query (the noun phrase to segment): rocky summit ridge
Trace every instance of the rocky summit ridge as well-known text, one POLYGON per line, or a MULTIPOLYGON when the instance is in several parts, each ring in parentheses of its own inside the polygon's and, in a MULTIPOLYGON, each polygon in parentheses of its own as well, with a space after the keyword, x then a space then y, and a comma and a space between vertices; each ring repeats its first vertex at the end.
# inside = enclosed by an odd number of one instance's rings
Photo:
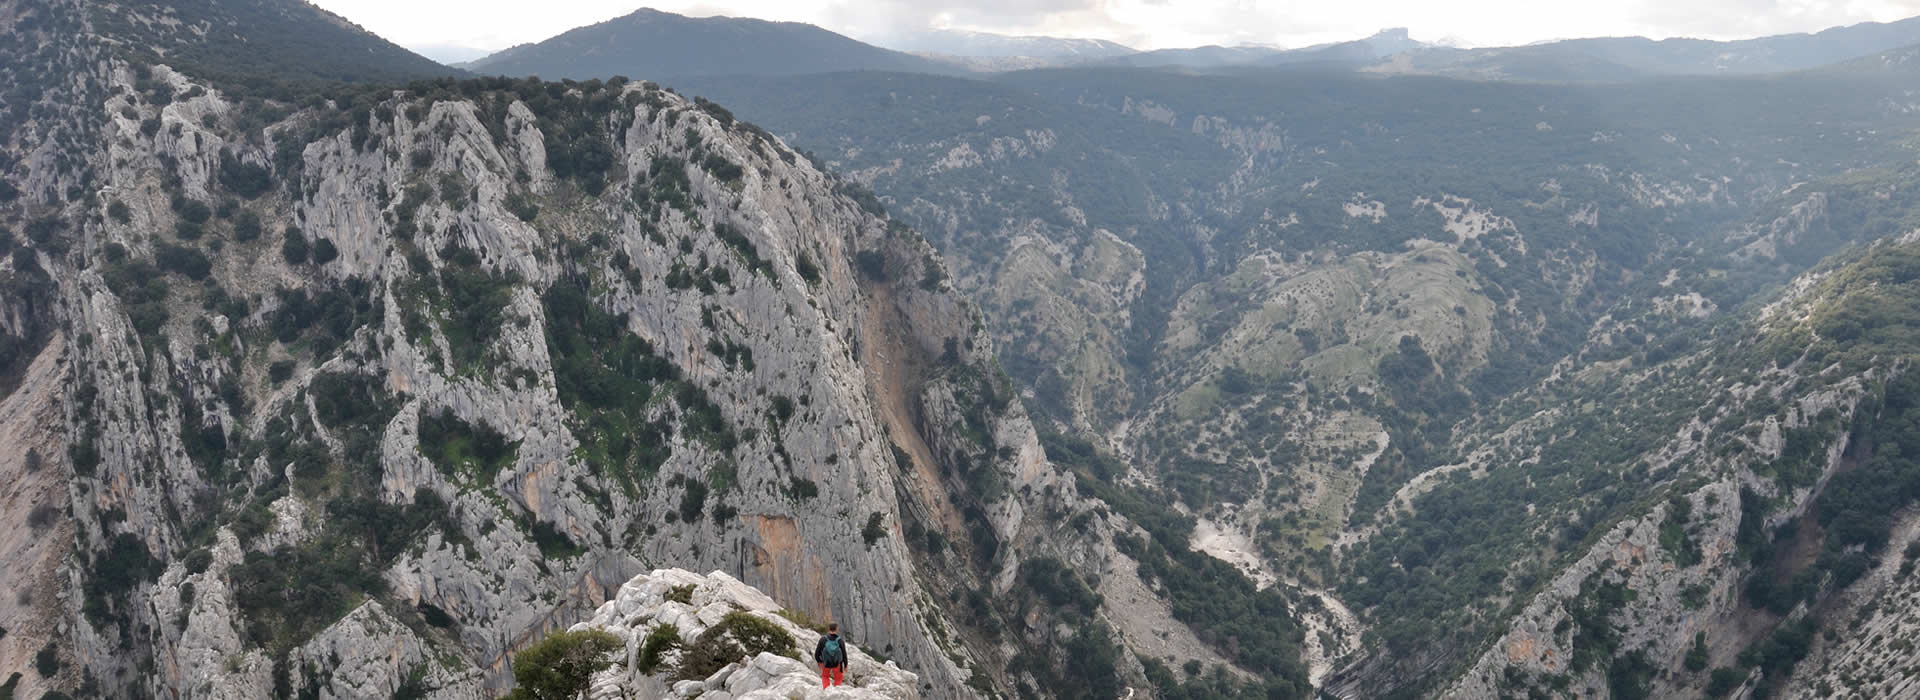
POLYGON ((918 676, 889 661, 880 661, 849 639, 846 685, 823 689, 818 668, 811 661, 811 652, 822 633, 795 621, 772 597, 718 570, 704 576, 681 569, 658 569, 631 579, 587 620, 573 626, 571 630, 599 629, 615 634, 626 643, 623 661, 596 675, 588 695, 593 700, 622 700, 628 698, 701 698, 705 700, 792 700, 822 698, 843 698, 853 700, 912 700, 920 697, 918 676), (672 681, 673 669, 710 628, 723 624, 729 614, 743 612, 778 627, 792 637, 795 646, 777 651, 764 651, 729 663, 704 678, 672 681), (664 627, 678 632, 679 648, 662 654, 649 670, 642 661, 650 638, 664 627))

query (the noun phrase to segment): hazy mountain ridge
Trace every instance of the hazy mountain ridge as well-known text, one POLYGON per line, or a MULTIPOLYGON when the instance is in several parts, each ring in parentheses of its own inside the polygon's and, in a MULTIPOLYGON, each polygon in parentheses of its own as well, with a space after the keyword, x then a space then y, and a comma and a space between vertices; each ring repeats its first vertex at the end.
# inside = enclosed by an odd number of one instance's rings
POLYGON ((808 24, 725 17, 693 18, 644 8, 630 15, 569 31, 541 42, 513 47, 468 63, 468 68, 476 73, 517 77, 536 75, 551 79, 603 79, 620 75, 647 76, 660 79, 720 75, 785 75, 857 70, 875 70, 950 73, 961 69, 937 61, 868 45, 808 24), (717 53, 715 47, 729 47, 717 53))
POLYGON ((1571 39, 1517 47, 1417 49, 1383 61, 1367 70, 1398 73, 1425 73, 1476 79, 1615 81, 1662 75, 1754 75, 1799 71, 1858 59, 1920 43, 1920 17, 1888 23, 1864 23, 1806 34, 1792 34, 1728 41, 1679 38, 1657 40, 1635 37, 1571 39))
POLYGON ((883 42, 904 51, 964 58, 1026 58, 1089 61, 1136 53, 1137 50, 1115 42, 1097 39, 1079 39, 1042 36, 1021 36, 958 30, 931 30, 906 34, 883 42))
POLYGON ((1317 45, 1295 49, 1261 46, 1240 46, 1232 47, 1212 46, 1156 50, 1107 60, 1104 64, 1143 67, 1223 68, 1245 66, 1270 66, 1294 64, 1363 65, 1391 56, 1429 46, 1411 38, 1406 28, 1385 29, 1363 39, 1317 45))
POLYGON ((1591 38, 1560 40, 1515 47, 1455 48, 1418 41, 1404 28, 1385 29, 1369 37, 1291 49, 1269 46, 1208 46, 1137 51, 1109 41, 935 30, 904 34, 885 40, 902 52, 867 44, 806 24, 727 17, 693 18, 644 8, 631 15, 571 31, 540 42, 517 46, 462 65, 481 74, 583 79, 636 74, 668 79, 726 76, 779 76, 846 71, 886 71, 957 75, 1093 65, 1194 70, 1208 72, 1282 67, 1451 76, 1465 79, 1559 82, 1613 82, 1677 75, 1757 75, 1798 71, 1854 60, 1920 42, 1920 18, 1889 23, 1866 23, 1809 34, 1791 34, 1730 41, 1689 39, 1591 38), (752 50, 712 53, 712 46, 749 46, 752 50))

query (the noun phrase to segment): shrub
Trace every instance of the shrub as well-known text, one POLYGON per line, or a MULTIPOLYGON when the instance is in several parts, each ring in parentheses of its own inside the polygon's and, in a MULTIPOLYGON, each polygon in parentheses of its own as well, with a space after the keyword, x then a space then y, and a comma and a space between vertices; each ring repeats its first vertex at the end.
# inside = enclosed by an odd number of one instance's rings
POLYGON ((331 352, 335 347, 353 337, 357 330, 381 317, 380 300, 374 296, 371 284, 365 278, 351 278, 338 285, 322 289, 310 297, 306 291, 283 288, 275 291, 281 306, 272 315, 269 324, 277 339, 284 343, 293 343, 303 337, 308 338, 314 355, 322 356, 331 352))
POLYGON ((263 229, 262 221, 258 215, 250 210, 242 210, 233 217, 234 235, 235 240, 243 242, 255 240, 260 237, 263 229))
POLYGON ((290 226, 286 229, 285 238, 282 247, 283 258, 289 265, 300 265, 305 263, 309 260, 310 251, 307 241, 302 231, 296 227, 290 226))
POLYGON ((520 192, 513 192, 506 197, 504 203, 507 209, 523 222, 533 222, 537 217, 539 209, 531 196, 520 192))
POLYGON ((195 249, 161 243, 157 247, 155 259, 158 266, 163 270, 180 274, 197 281, 206 279, 210 273, 211 263, 209 258, 195 249))
MULTIPOLYGON (((331 533, 297 546, 284 546, 271 552, 252 551, 228 570, 235 604, 245 616, 245 641, 250 644, 279 648, 307 639, 347 614, 366 596, 384 593, 385 583, 380 574, 386 562, 366 540, 331 533)), ((346 520, 343 508, 329 507, 329 516, 335 520, 346 520)), ((394 535, 409 534, 400 528, 391 528, 394 535)), ((382 518, 381 526, 399 518, 382 518)))
POLYGON ((736 643, 719 635, 721 627, 717 625, 704 632, 692 645, 683 647, 678 666, 670 678, 670 683, 685 680, 699 680, 711 676, 714 672, 746 657, 745 651, 736 643))
POLYGON ((887 535, 883 514, 874 511, 870 516, 862 530, 862 536, 869 548, 877 541, 887 535))
POLYGON ((654 354, 649 344, 626 330, 626 319, 605 312, 570 280, 554 284, 543 297, 547 342, 553 361, 553 370, 558 397, 577 422, 574 430, 591 463, 603 465, 630 494, 636 494, 640 478, 657 470, 670 453, 664 421, 648 420, 648 403, 655 392, 655 382, 675 378, 679 372, 672 363, 654 354))
POLYGON ((505 436, 487 425, 472 425, 455 416, 450 409, 442 408, 438 413, 421 415, 419 419, 419 450, 445 473, 468 478, 480 484, 491 484, 501 469, 512 464, 517 458, 518 442, 508 442, 505 436))
POLYGON ((545 521, 537 521, 531 528, 533 538, 544 559, 551 560, 567 559, 584 554, 587 550, 576 543, 562 531, 545 521))
POLYGON ((1709 653, 1705 643, 1705 637, 1704 632, 1697 632, 1693 644, 1685 657, 1684 666, 1688 671, 1695 672, 1705 670, 1709 660, 1709 653))
POLYGON ((708 490, 705 484, 697 480, 687 480, 685 484, 685 491, 679 507, 679 514, 684 521, 691 523, 697 521, 701 516, 708 490))
POLYGON ((919 284, 922 289, 928 291, 937 291, 946 278, 945 272, 937 257, 929 253, 923 261, 923 276, 919 284))
POLYGON ((855 255, 856 268, 866 277, 871 280, 884 282, 889 279, 886 256, 882 253, 877 251, 861 251, 855 255))
POLYGON ((35 666, 36 670, 42 678, 50 678, 57 674, 61 667, 55 642, 50 641, 35 655, 35 666))
POLYGON ((427 683, 425 675, 427 668, 424 664, 413 668, 394 691, 389 700, 425 700, 432 689, 427 683))
POLYGON ((656 626, 644 641, 635 664, 636 669, 643 674, 650 674, 658 669, 666 653, 682 647, 680 632, 677 626, 669 623, 656 626))
POLYGON ((335 245, 327 238, 318 238, 312 243, 311 258, 312 262, 317 265, 324 265, 338 258, 338 251, 335 245))
POLYGON ((324 372, 314 376, 311 385, 312 399, 316 415, 321 423, 331 429, 340 430, 359 428, 382 430, 391 419, 396 410, 381 381, 368 375, 345 372, 324 372))
POLYGON ((775 622, 751 613, 737 610, 726 614, 719 626, 740 643, 750 656, 756 656, 762 653, 771 653, 781 655, 792 655, 798 643, 794 637, 775 622))
POLYGON ((34 507, 29 516, 28 523, 31 529, 36 533, 52 526, 59 515, 59 510, 50 503, 43 503, 34 507))
POLYGON ((454 172, 449 172, 442 175, 439 185, 439 192, 442 200, 454 210, 459 211, 464 210, 468 203, 468 186, 464 177, 454 172))
POLYGON ((86 584, 87 601, 86 606, 89 616, 97 621, 105 619, 106 599, 124 594, 142 582, 156 577, 162 568, 159 562, 152 558, 147 546, 137 537, 128 533, 121 533, 113 538, 106 549, 93 564, 91 577, 86 584))
POLYGON ((438 270, 444 291, 443 300, 449 312, 441 326, 451 346, 457 367, 469 367, 479 365, 508 318, 507 310, 513 288, 519 281, 518 276, 511 273, 501 276, 494 276, 472 250, 450 245, 440 250, 440 257, 447 263, 438 270))
POLYGON ((729 184, 741 181, 744 175, 744 168, 732 162, 719 154, 709 152, 701 162, 702 167, 715 177, 729 184))
POLYGON ((664 596, 666 600, 683 604, 691 605, 692 596, 696 588, 695 584, 687 584, 670 588, 664 596))
POLYGON ((114 199, 108 205, 107 212, 110 218, 119 223, 124 224, 130 223, 131 219, 131 213, 129 208, 125 203, 118 199, 114 199))
POLYGON ((212 217, 212 210, 206 203, 191 199, 176 196, 171 205, 183 220, 197 224, 204 224, 212 217))
POLYGON ((267 167, 243 161, 223 152, 221 158, 220 182, 231 191, 248 199, 255 199, 269 191, 272 185, 271 172, 267 167))
POLYGON ((808 254, 803 251, 796 255, 796 271, 808 284, 817 285, 822 281, 821 272, 808 254))
POLYGON ((183 559, 183 564, 188 574, 197 574, 205 572, 211 564, 212 557, 210 549, 200 548, 188 552, 183 559))
POLYGON ((792 656, 797 642, 786 630, 770 620, 742 611, 728 612, 721 622, 707 629, 684 652, 672 681, 704 679, 725 666, 745 658, 752 658, 764 652, 792 656))
POLYGON ((603 630, 588 629, 575 632, 561 632, 551 635, 514 656, 513 663, 516 686, 508 696, 509 700, 574 700, 586 690, 592 675, 612 665, 614 661, 609 655, 625 646, 620 638, 603 630))
POLYGON ((1102 603, 1102 597, 1078 577, 1067 566, 1057 559, 1049 557, 1038 557, 1024 563, 1020 570, 1020 579, 1026 589, 1036 594, 1054 608, 1071 610, 1083 617, 1091 617, 1102 603))

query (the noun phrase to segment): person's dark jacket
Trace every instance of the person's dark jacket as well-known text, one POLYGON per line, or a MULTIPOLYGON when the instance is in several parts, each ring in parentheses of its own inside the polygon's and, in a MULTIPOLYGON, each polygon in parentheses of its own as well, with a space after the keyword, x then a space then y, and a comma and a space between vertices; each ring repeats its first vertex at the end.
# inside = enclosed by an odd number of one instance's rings
POLYGON ((824 654, 826 641, 830 638, 840 640, 842 651, 842 658, 837 667, 845 667, 850 664, 851 651, 845 639, 836 634, 824 635, 817 644, 814 656, 815 661, 825 666, 824 654))

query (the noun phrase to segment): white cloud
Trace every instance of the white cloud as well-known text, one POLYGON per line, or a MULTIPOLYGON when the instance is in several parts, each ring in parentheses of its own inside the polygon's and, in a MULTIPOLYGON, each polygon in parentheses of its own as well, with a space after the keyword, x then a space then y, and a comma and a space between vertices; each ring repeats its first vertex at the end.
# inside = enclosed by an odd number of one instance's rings
MULTIPOLYGON (((1723 39, 1806 31, 1867 21, 1890 21, 1920 14, 1919 0, 1452 0, 1078 0, 653 0, 649 5, 662 10, 700 16, 720 14, 812 23, 868 41, 928 27, 1114 39, 1142 48, 1249 43, 1297 46, 1356 38, 1390 26, 1409 26, 1417 39, 1445 38, 1468 45, 1509 45, 1580 36, 1694 36, 1723 39)), ((493 49, 540 40, 576 27, 624 15, 638 8, 633 0, 400 0, 314 0, 319 4, 403 45, 451 45, 493 49)))

